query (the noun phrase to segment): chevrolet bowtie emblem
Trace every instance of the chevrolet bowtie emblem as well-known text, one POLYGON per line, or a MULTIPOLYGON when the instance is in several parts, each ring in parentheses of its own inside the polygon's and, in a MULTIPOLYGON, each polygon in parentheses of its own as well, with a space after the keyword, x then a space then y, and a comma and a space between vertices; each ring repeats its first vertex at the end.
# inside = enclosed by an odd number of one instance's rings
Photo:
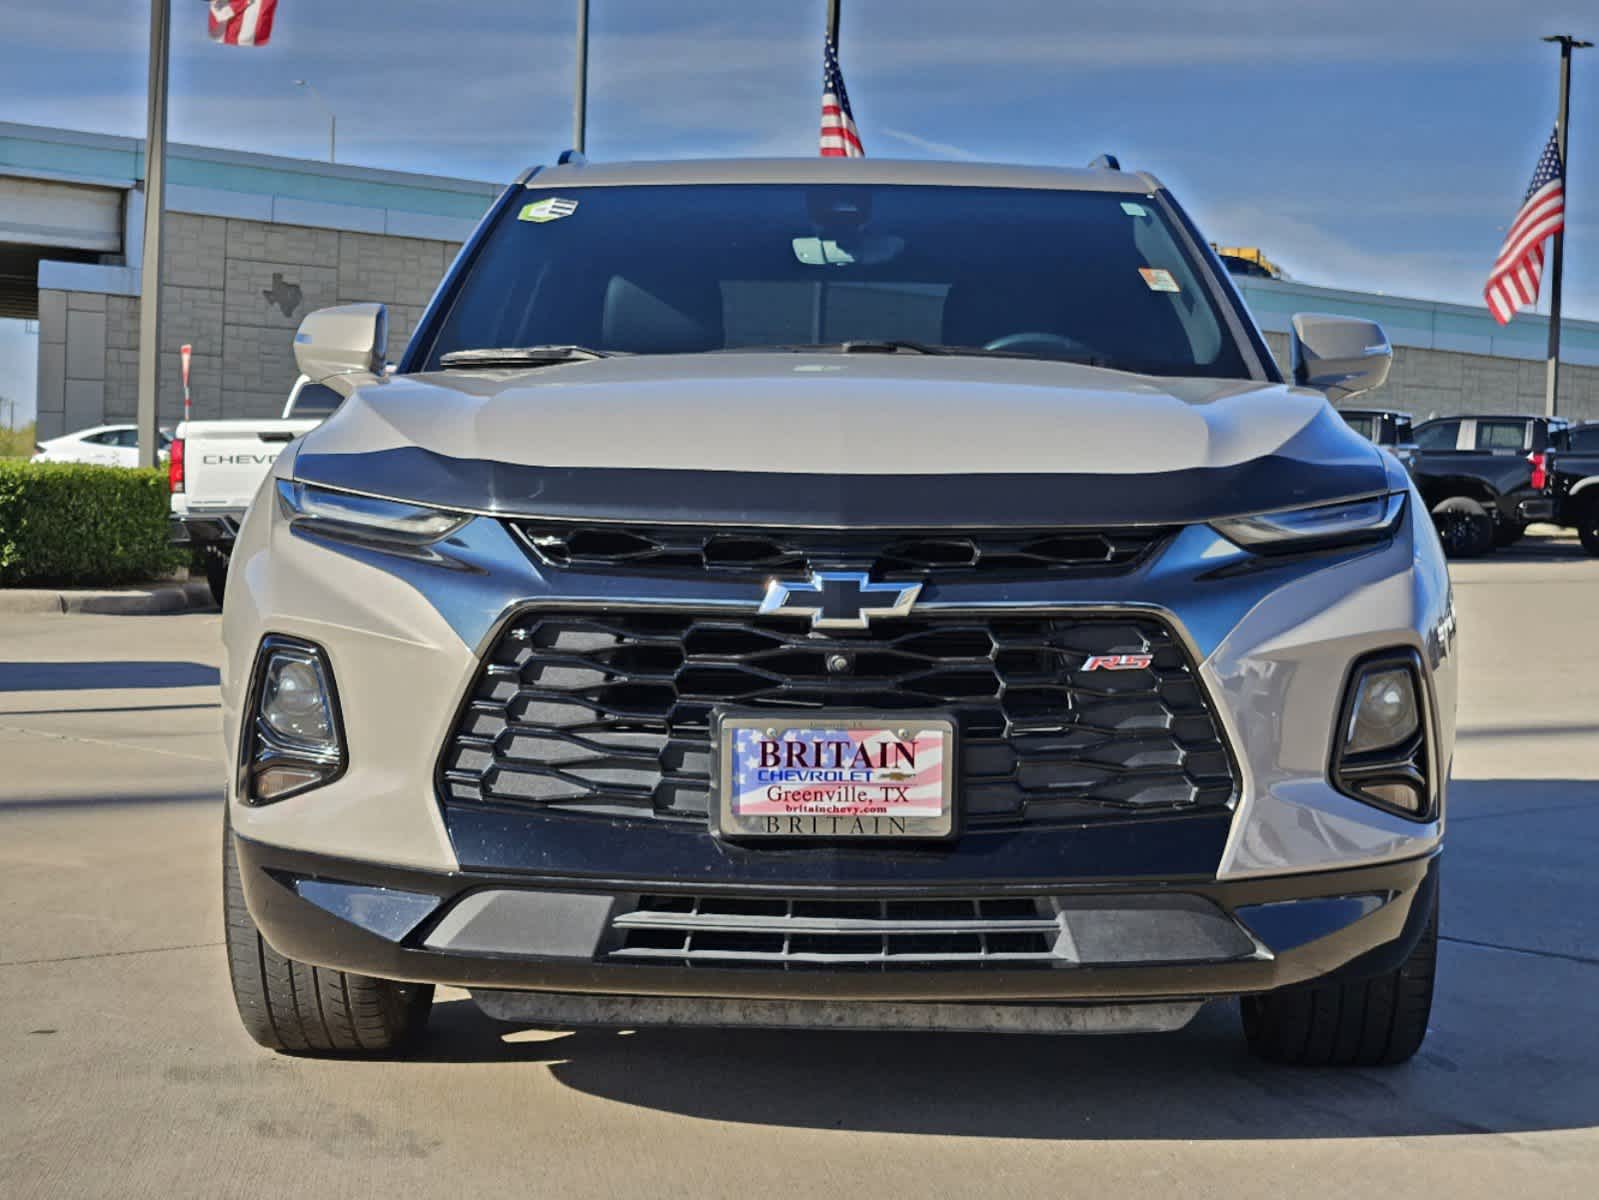
POLYGON ((805 582, 770 581, 759 611, 764 615, 809 616, 812 629, 867 629, 872 618, 907 617, 921 592, 921 583, 872 583, 864 572, 813 572, 805 582))

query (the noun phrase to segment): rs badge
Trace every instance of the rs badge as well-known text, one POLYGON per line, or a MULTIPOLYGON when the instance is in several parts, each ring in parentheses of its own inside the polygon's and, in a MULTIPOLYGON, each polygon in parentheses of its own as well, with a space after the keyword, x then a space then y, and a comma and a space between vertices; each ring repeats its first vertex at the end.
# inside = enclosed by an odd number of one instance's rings
POLYGON ((1117 654, 1115 655, 1098 655, 1089 657, 1083 666, 1083 671, 1109 670, 1113 671, 1146 669, 1152 664, 1153 654, 1117 654))

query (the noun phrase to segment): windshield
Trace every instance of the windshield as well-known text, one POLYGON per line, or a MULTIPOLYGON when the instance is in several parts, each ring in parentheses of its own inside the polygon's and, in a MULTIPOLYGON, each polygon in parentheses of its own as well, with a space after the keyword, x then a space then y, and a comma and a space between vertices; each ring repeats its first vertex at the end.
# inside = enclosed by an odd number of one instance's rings
POLYGON ((1144 195, 1061 190, 796 184, 599 187, 523 191, 490 230, 422 363, 433 370, 446 352, 487 348, 574 345, 612 353, 663 354, 869 342, 914 342, 1086 362, 1143 373, 1250 378, 1241 351, 1181 241, 1155 201, 1144 195))

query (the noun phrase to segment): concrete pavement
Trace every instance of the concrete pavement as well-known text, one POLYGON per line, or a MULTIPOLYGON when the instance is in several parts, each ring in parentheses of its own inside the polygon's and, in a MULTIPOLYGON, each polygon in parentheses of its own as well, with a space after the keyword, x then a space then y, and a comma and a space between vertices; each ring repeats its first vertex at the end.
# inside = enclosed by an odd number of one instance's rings
POLYGON ((1465 683, 1446 862, 1442 965, 1432 1032, 1420 1059, 1400 1070, 1320 1073, 1266 1068, 1247 1058, 1231 1008, 1213 1005, 1183 1034, 1125 1039, 679 1032, 561 1033, 494 1025, 457 993, 443 994, 420 1062, 358 1063, 276 1057, 250 1044, 234 1020, 220 945, 217 617, 0 616, 0 1192, 15 1197, 330 1194, 641 1196, 1312 1196, 1591 1197, 1599 1193, 1599 777, 1599 564, 1564 546, 1533 545, 1456 569, 1465 683))

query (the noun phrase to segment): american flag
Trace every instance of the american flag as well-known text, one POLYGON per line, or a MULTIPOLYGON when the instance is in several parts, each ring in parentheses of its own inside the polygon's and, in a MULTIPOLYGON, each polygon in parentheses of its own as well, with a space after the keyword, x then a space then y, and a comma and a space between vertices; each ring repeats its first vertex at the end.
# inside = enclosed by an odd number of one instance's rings
POLYGON ((1539 160, 1524 200, 1511 226, 1484 290, 1485 300, 1494 318, 1501 324, 1507 324, 1519 309, 1535 304, 1539 296, 1544 260, 1543 244, 1547 238, 1564 230, 1564 172, 1556 132, 1552 134, 1539 160))
POLYGON ((820 155, 825 156, 850 157, 865 157, 865 152, 856 127, 838 60, 836 46, 829 35, 824 41, 824 75, 820 132, 820 155))
POLYGON ((267 44, 271 35, 277 0, 209 0, 209 35, 212 40, 230 45, 259 46, 267 44))

